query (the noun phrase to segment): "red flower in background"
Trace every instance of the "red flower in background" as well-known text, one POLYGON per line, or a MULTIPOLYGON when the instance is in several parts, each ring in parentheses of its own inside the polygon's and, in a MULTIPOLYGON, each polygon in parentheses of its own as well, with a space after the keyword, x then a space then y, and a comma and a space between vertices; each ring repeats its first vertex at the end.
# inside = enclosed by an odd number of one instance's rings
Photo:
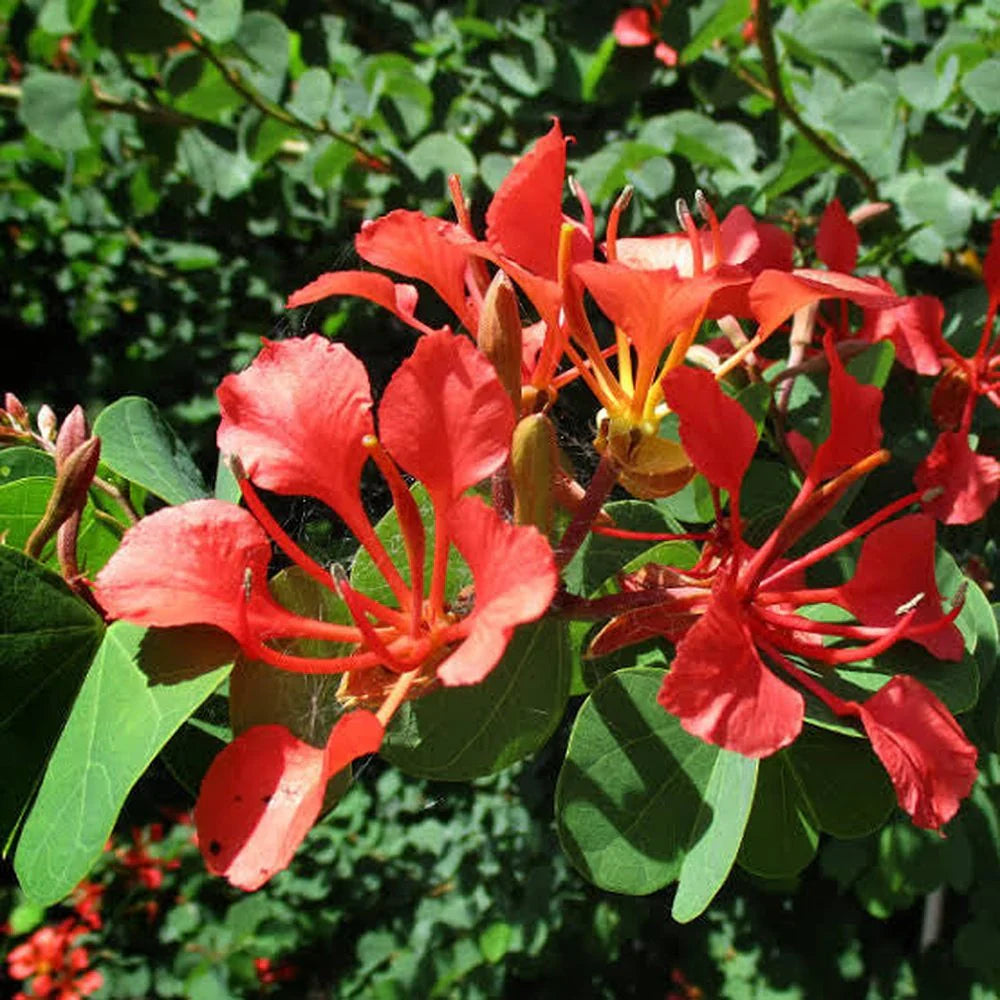
POLYGON ((657 699, 690 732, 711 743, 753 757, 764 757, 794 742, 802 727, 806 705, 799 689, 805 687, 837 715, 859 718, 894 784, 901 805, 919 825, 937 828, 950 818, 976 778, 976 753, 939 699, 912 679, 897 677, 863 704, 838 698, 821 683, 824 670, 876 656, 903 638, 918 642, 940 659, 960 659, 964 643, 953 621, 959 608, 945 614, 934 577, 934 521, 920 513, 889 520, 919 498, 916 494, 901 498, 820 547, 789 561, 786 552, 831 510, 853 482, 889 457, 881 450, 880 389, 859 384, 844 371, 828 334, 826 352, 830 368, 831 419, 829 436, 813 451, 802 488, 780 523, 756 551, 744 542, 739 501, 742 482, 757 446, 757 426, 737 402, 724 395, 712 375, 685 367, 674 370, 664 378, 665 399, 680 418, 680 439, 696 468, 711 482, 718 507, 720 489, 731 495, 728 521, 720 520, 698 563, 689 571, 652 566, 625 580, 625 590, 661 590, 662 602, 630 611, 613 620, 595 639, 590 650, 598 655, 659 633, 677 643, 676 655, 657 699), (864 539, 854 575, 839 587, 808 587, 804 571, 858 539, 864 539), (834 605, 850 615, 854 624, 815 621, 800 610, 816 604, 834 605), (818 675, 797 663, 819 664, 818 675))
POLYGON ((150 853, 149 846, 162 842, 164 835, 162 824, 153 822, 147 829, 132 827, 132 846, 126 849, 122 848, 115 852, 122 866, 128 870, 138 882, 146 888, 155 891, 161 887, 165 871, 175 870, 180 867, 180 860, 173 858, 161 857, 150 853))
POLYGON ((650 10, 644 7, 629 8, 619 14, 613 25, 613 34, 619 45, 626 47, 639 47, 654 45, 654 56, 666 66, 675 67, 678 61, 678 53, 661 38, 658 27, 662 19, 664 10, 668 5, 668 0, 653 0, 650 10))
POLYGON ((920 488, 937 494, 925 505, 927 510, 946 524, 965 524, 980 520, 1000 495, 1000 464, 994 456, 975 453, 969 442, 975 405, 981 397, 1000 406, 1000 340, 995 331, 997 313, 1000 306, 1000 222, 999 218, 993 223, 989 248, 983 263, 983 278, 988 298, 987 313, 978 345, 972 357, 962 356, 943 336, 941 329, 943 310, 936 313, 936 322, 926 330, 926 342, 942 361, 942 372, 932 397, 931 410, 941 432, 932 450, 918 468, 915 479, 920 488))
POLYGON ((344 347, 317 336, 268 344, 246 372, 226 377, 219 391, 222 420, 218 437, 221 451, 238 459, 247 510, 216 500, 196 501, 157 512, 134 525, 96 580, 94 594, 109 614, 146 625, 212 624, 232 634, 249 657, 292 671, 345 673, 341 700, 363 706, 339 719, 324 750, 306 745, 279 726, 256 727, 240 735, 217 758, 204 781, 196 810, 199 845, 210 868, 251 889, 284 867, 319 813, 327 780, 357 757, 379 749, 384 727, 402 701, 436 686, 479 683, 498 663, 516 626, 540 618, 553 598, 558 577, 549 543, 535 528, 509 524, 467 490, 505 465, 514 426, 513 406, 490 363, 468 341, 441 330, 424 337, 387 386, 379 407, 380 440, 374 435, 371 394, 364 368, 344 347), (355 591, 339 566, 329 571, 308 557, 271 516, 253 485, 279 493, 317 497, 341 517, 383 576, 396 607, 355 591), (294 614, 275 601, 266 585, 272 538, 309 576, 344 600, 354 624, 334 624, 294 614), (408 581, 375 532, 361 502, 361 470, 369 457, 375 461, 393 496, 403 542, 408 581), (454 545, 472 573, 474 604, 451 605, 446 594, 449 553, 454 545), (434 548, 425 587, 426 528, 396 463, 423 483, 433 507, 434 548), (345 643, 345 655, 310 659, 274 648, 275 640, 302 637, 345 643))
POLYGON ((103 975, 97 970, 89 968, 90 958, 86 949, 81 946, 74 946, 74 941, 86 932, 86 928, 70 918, 55 926, 44 926, 35 931, 28 940, 12 949, 7 955, 8 973, 14 980, 29 981, 30 993, 19 992, 14 1000, 26 1000, 30 997, 58 1000, 79 1000, 97 991, 103 984, 103 975))

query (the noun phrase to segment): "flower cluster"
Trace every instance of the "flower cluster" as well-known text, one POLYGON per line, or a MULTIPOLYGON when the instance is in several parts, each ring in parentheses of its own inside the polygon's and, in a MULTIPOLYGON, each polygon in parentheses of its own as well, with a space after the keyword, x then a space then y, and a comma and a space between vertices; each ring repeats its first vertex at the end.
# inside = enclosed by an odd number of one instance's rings
MULTIPOLYGON (((194 817, 207 867, 249 890, 284 867, 320 813, 330 778, 377 749, 401 705, 437 689, 478 685, 500 664, 514 631, 555 609, 564 616, 611 618, 589 645, 595 657, 655 637, 677 647, 657 700, 691 735, 752 758, 773 754, 795 742, 806 720, 840 720, 866 736, 892 781, 900 805, 918 825, 937 830, 953 816, 976 778, 976 751, 941 700, 905 672, 869 689, 846 690, 837 668, 864 665, 904 640, 947 662, 963 658, 959 592, 946 608, 935 579, 935 521, 978 518, 1000 490, 1000 465, 968 449, 972 406, 997 394, 990 334, 1000 298, 1000 227, 983 269, 991 303, 982 342, 972 359, 958 355, 932 323, 936 311, 927 299, 901 299, 879 278, 856 275, 859 219, 883 209, 872 205, 853 218, 834 200, 820 219, 808 268, 788 233, 737 206, 721 221, 699 191, 700 228, 685 202, 677 203, 681 232, 627 238, 618 233, 631 192, 618 198, 601 241, 586 194, 573 184, 580 217, 563 214, 567 141, 557 120, 497 189, 478 234, 457 178, 451 180, 456 223, 401 209, 365 224, 355 242, 360 258, 379 269, 327 272, 289 296, 290 308, 345 294, 373 300, 420 334, 413 352, 392 377, 376 409, 364 367, 346 348, 317 335, 265 344, 253 364, 220 384, 218 444, 239 484, 242 505, 208 498, 157 511, 133 526, 94 584, 93 595, 108 616, 159 627, 210 624, 232 636, 245 658, 299 674, 339 674, 339 716, 322 745, 311 745, 276 723, 246 728, 218 755, 203 781, 194 817), (708 483, 716 513, 693 567, 652 562, 619 578, 619 592, 596 602, 560 591, 559 575, 590 532, 617 533, 602 505, 615 485, 646 501, 672 497, 698 474, 708 483), (811 534, 872 470, 890 460, 882 446, 881 389, 853 378, 843 359, 881 339, 891 341, 901 361, 924 375, 943 371, 933 405, 943 436, 917 475, 917 489, 818 543, 811 534), (798 481, 797 495, 759 546, 749 540, 740 492, 761 443, 759 423, 725 390, 741 378, 766 388, 774 442, 798 481), (367 592, 344 566, 321 566, 286 532, 259 491, 316 498, 339 518, 383 583, 367 592), (579 378, 592 391, 597 470, 585 489, 560 459, 551 421, 558 392, 579 378), (336 621, 303 615, 277 601, 267 584, 274 548, 335 599, 344 615, 336 621), (825 433, 809 435, 788 416, 796 378, 805 372, 827 374, 825 433), (362 472, 372 462, 392 497, 400 545, 390 551, 362 504, 362 472), (450 308, 462 333, 433 328, 417 315, 422 292, 392 275, 423 282, 450 308), (813 583, 812 567, 857 551, 853 574, 836 585, 813 583), (450 561, 458 558, 468 587, 451 587, 450 561), (328 652, 303 656, 295 641, 318 640, 328 652), (774 354, 791 320, 784 363, 774 354), (423 507, 403 474, 421 485, 423 507)), ((150 886, 162 872, 135 861, 150 886)))
POLYGON ((550 545, 534 527, 511 525, 466 490, 495 473, 507 460, 515 420, 513 406, 491 365, 470 343, 443 331, 427 335, 390 382, 379 404, 377 437, 371 395, 364 366, 345 349, 318 336, 268 344, 247 372, 227 378, 220 388, 220 449, 234 460, 247 509, 217 500, 196 501, 150 515, 133 528, 96 581, 94 594, 108 613, 150 626, 211 624, 231 634, 246 656, 288 671, 343 673, 345 700, 356 706, 341 717, 322 750, 303 743, 281 726, 260 726, 243 733, 219 755, 204 781, 195 814, 200 844, 210 867, 246 888, 258 885, 284 866, 320 811, 327 780, 356 758, 379 749, 385 726, 401 702, 438 686, 476 684, 498 663, 515 626, 541 617, 555 593, 556 573, 550 545), (340 516, 383 576, 394 607, 354 590, 343 568, 318 566, 284 531, 256 492, 258 486, 273 492, 319 498, 340 516), (272 539, 303 570, 344 602, 353 624, 341 625, 297 615, 276 602, 266 586, 272 539), (361 472, 371 457, 392 493, 405 543, 405 568, 397 566, 369 521, 361 501, 361 472), (446 594, 449 553, 453 545, 468 566, 476 591, 472 609, 459 607, 446 594), (308 658, 282 651, 275 643, 307 637, 342 644, 350 651, 335 657, 308 658), (398 468, 416 477, 427 490, 433 510, 431 569, 426 573, 427 528, 398 468))
POLYGON ((13 1000, 29 1000, 33 998, 48 998, 52 1000, 81 1000, 100 989, 104 980, 100 971, 90 968, 90 957, 85 947, 75 942, 88 931, 71 916, 56 926, 44 925, 32 934, 28 940, 12 949, 7 956, 8 974, 12 978, 26 983, 28 992, 19 991, 13 1000))

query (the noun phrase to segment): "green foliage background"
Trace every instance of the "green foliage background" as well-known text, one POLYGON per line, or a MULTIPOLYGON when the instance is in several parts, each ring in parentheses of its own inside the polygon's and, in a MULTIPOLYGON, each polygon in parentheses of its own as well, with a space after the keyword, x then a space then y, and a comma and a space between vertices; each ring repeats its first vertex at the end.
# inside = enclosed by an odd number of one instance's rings
MULTIPOLYGON (((657 63, 650 48, 619 49, 608 32, 618 8, 571 0, 556 3, 275 0, 0 0, 0 271, 5 277, 0 313, 8 359, 2 388, 64 411, 82 401, 92 413, 123 394, 153 397, 206 466, 214 432, 214 388, 223 374, 247 364, 261 338, 315 329, 344 338, 383 382, 413 337, 361 301, 284 314, 285 296, 323 270, 357 265, 351 241, 362 221, 399 206, 448 212, 446 176, 458 172, 478 214, 512 162, 558 116, 571 136, 571 168, 601 217, 626 182, 637 189, 624 228, 638 234, 672 229, 673 200, 703 187, 721 215, 736 203, 789 226, 808 242, 819 210, 836 194, 851 209, 864 200, 886 200, 892 210, 865 228, 866 258, 902 291, 938 293, 961 324, 976 316, 976 267, 1000 199, 1000 2, 801 0, 773 6, 775 66, 741 34, 747 0, 673 1, 660 28, 682 57, 676 70, 657 63)), ((558 851, 551 819, 553 773, 569 734, 561 731, 540 763, 470 789, 398 780, 393 770, 368 772, 259 903, 238 901, 190 867, 169 884, 184 900, 162 911, 156 947, 142 951, 123 924, 106 939, 107 996, 241 996, 254 988, 249 958, 295 954, 330 996, 533 995, 663 996, 675 966, 710 997, 994 997, 999 979, 1000 855, 996 760, 947 840, 938 841, 899 823, 856 841, 812 841, 789 847, 821 858, 801 875, 733 879, 706 918, 683 930, 669 923, 670 896, 624 899, 587 888, 558 851), (934 945, 921 954, 919 925, 926 896, 945 886, 948 922, 934 945)), ((133 799, 126 818, 148 819, 158 787, 133 799)), ((169 434, 157 428, 150 439, 170 451, 169 434)), ((22 929, 42 916, 21 906, 22 929)))

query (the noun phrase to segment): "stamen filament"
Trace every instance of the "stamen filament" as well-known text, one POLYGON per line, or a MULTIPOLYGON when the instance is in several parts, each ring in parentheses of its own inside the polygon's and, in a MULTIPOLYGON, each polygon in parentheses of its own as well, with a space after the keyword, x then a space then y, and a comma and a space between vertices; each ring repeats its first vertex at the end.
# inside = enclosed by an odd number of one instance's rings
POLYGON ((775 585, 793 574, 804 570, 853 542, 913 503, 918 501, 922 495, 920 491, 915 491, 894 501, 850 529, 782 567, 762 580, 759 587, 772 589, 775 585))
POLYGON ((363 443, 379 469, 391 492, 406 553, 411 578, 410 625, 410 634, 415 637, 420 628, 424 589, 424 565, 426 542, 424 527, 417 504, 394 463, 374 435, 366 435, 363 443))
POLYGON ((420 673, 420 667, 402 674, 397 679, 384 702, 377 712, 376 717, 382 726, 386 727, 400 705, 405 699, 410 689, 420 673))

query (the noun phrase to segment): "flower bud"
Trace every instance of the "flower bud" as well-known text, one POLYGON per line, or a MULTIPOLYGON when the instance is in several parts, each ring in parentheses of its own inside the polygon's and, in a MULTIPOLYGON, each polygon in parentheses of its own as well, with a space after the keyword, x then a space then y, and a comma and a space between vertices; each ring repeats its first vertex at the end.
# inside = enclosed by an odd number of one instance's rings
POLYGON ((43 404, 38 412, 37 419, 37 424, 41 437, 47 441, 52 442, 55 440, 57 428, 57 418, 51 407, 47 404, 43 404))
POLYGON ((58 470, 54 487, 42 518, 26 542, 24 552, 37 560, 46 543, 71 516, 83 508, 98 465, 100 450, 100 438, 90 437, 81 444, 67 457, 58 470))
POLYGON ((81 406, 77 405, 64 420, 59 430, 56 438, 55 457, 57 469, 61 468, 71 455, 88 437, 88 429, 86 417, 81 406))
POLYGON ((12 421, 13 425, 22 430, 29 430, 30 426, 30 417, 27 410, 17 396, 12 393, 6 392, 4 400, 4 410, 12 421))
POLYGON ((520 413, 521 391, 522 328, 516 294, 508 277, 501 270, 493 278, 484 297, 477 337, 478 346, 493 365, 504 388, 520 413))
POLYGON ((553 527, 553 487, 558 461, 554 428, 548 417, 542 414, 533 414, 522 419, 515 428, 512 443, 510 464, 514 498, 514 522, 519 525, 532 524, 548 537, 553 527))

